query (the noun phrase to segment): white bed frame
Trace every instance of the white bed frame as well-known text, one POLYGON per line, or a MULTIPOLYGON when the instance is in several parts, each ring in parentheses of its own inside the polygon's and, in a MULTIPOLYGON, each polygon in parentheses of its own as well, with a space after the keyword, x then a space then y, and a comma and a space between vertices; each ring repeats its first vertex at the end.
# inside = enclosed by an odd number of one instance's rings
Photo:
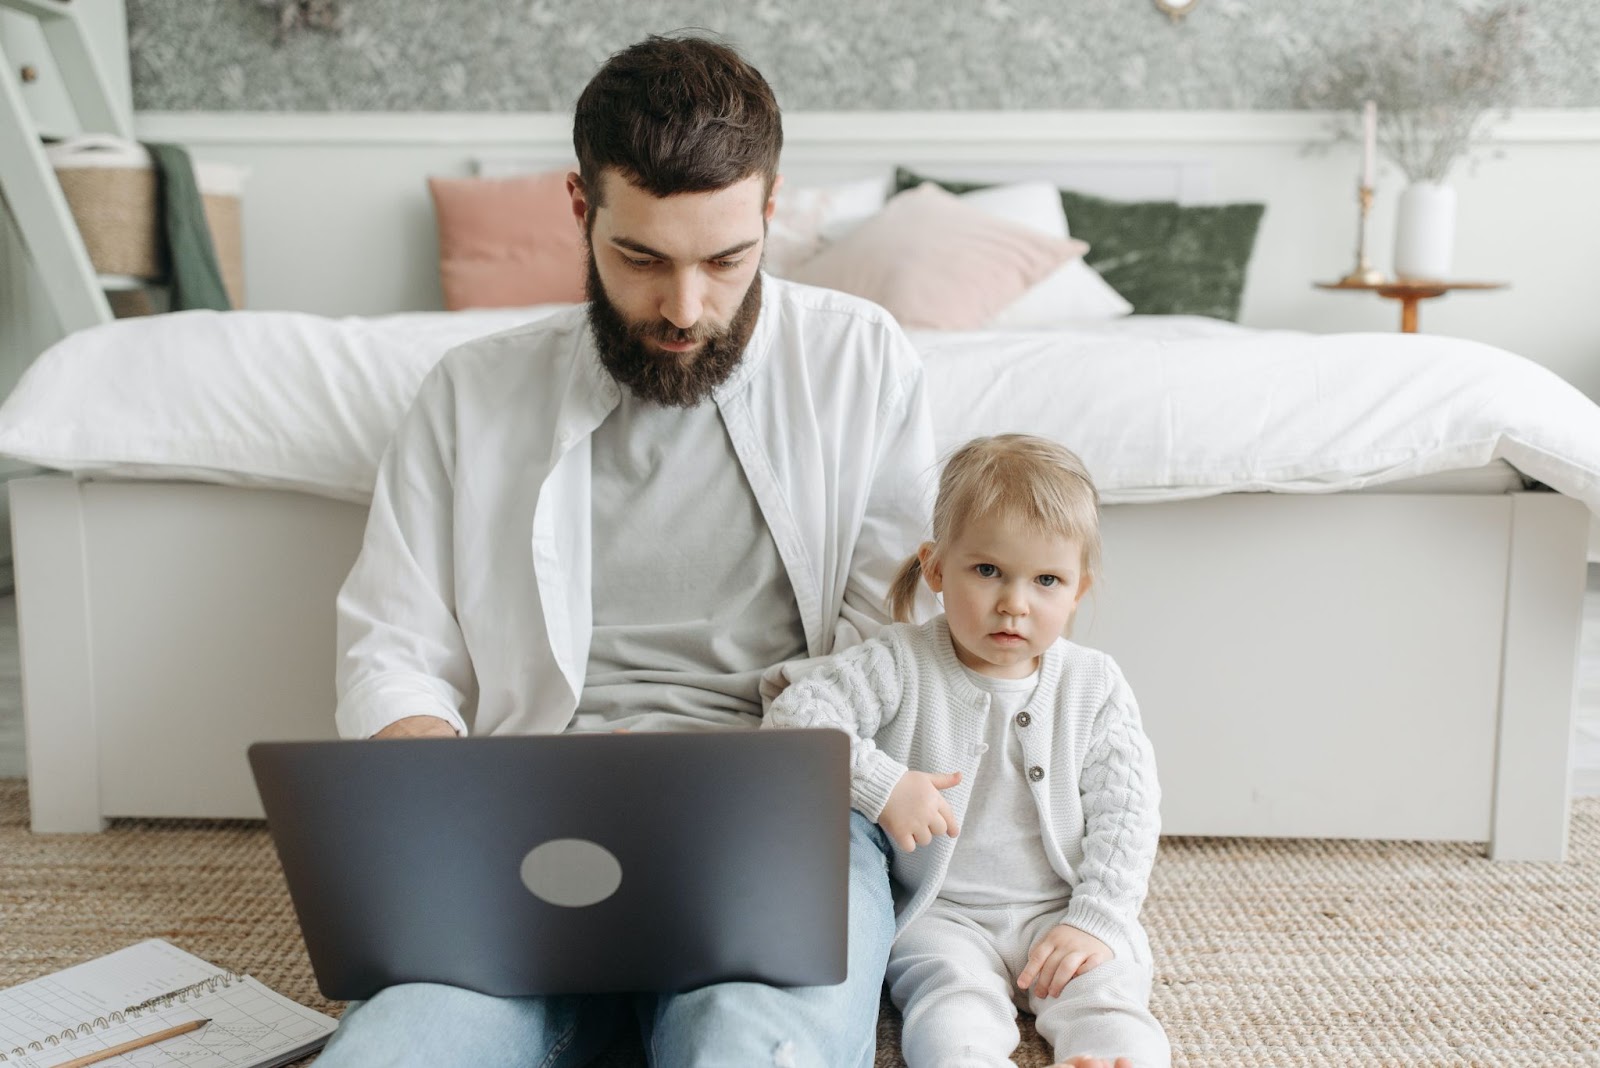
MULTIPOLYGON (((1340 837, 1484 841, 1494 859, 1563 859, 1567 842, 1569 754, 1589 515, 1581 503, 1548 491, 1483 494, 1232 495, 1196 501, 1107 508, 1105 577, 1075 636, 1116 656, 1135 686, 1162 771, 1164 831, 1171 834, 1340 837)), ((32 820, 35 831, 98 831, 110 816, 259 817, 244 749, 255 740, 333 736, 334 595, 357 551, 365 516, 360 506, 290 492, 182 483, 90 481, 50 475, 11 484, 32 820)))
MULTIPOLYGON (((1109 507, 1106 517, 1106 578, 1078 627, 1077 638, 1115 654, 1138 692, 1162 771, 1164 829, 1171 834, 1306 836, 1484 841, 1496 859, 1558 859, 1565 855, 1572 714, 1588 519, 1584 506, 1551 492, 1484 494, 1233 495, 1194 502, 1109 507)), ((362 507, 289 492, 182 483, 80 482, 59 475, 11 483, 32 823, 36 831, 96 831, 112 816, 252 817, 261 814, 244 756, 250 741, 332 735, 335 592, 355 557, 365 516, 362 507)), ((889 159, 954 179, 1045 179, 1095 194, 1206 201, 1213 176, 1204 158, 1070 157, 1069 116, 995 131, 990 119, 942 116, 936 135, 908 114, 866 129, 821 113, 786 123, 785 175, 801 184, 887 173, 889 159)), ((559 165, 570 156, 570 126, 551 120, 500 158, 467 153, 486 174, 559 165)))

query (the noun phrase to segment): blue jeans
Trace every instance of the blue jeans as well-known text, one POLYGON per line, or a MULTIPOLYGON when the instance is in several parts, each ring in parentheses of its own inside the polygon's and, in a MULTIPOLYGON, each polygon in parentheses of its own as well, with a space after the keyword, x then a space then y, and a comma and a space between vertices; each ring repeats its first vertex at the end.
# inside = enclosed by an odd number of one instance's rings
POLYGON ((880 995, 895 924, 887 869, 891 846, 880 829, 859 813, 851 812, 848 974, 843 984, 785 989, 747 982, 719 984, 676 995, 611 995, 502 998, 437 984, 407 984, 385 989, 366 1002, 352 1003, 318 1062, 319 1068, 374 1068, 393 1065, 468 1066, 475 1068, 578 1068, 603 1051, 631 1018, 637 1017, 651 1065, 661 1068, 872 1068, 880 995))

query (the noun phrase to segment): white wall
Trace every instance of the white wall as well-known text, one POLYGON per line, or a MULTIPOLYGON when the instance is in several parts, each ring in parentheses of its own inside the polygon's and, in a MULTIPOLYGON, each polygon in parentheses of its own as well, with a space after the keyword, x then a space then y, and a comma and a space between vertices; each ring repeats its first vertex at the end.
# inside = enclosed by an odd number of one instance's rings
MULTIPOLYGON (((1062 157, 1205 159, 1213 165, 1213 199, 1267 202, 1245 298, 1242 320, 1249 325, 1328 331, 1396 330, 1399 307, 1372 294, 1317 292, 1311 282, 1338 278, 1354 263, 1356 147, 1347 143, 1308 153, 1307 145, 1326 138, 1327 117, 1312 113, 790 113, 784 164, 791 180, 872 172, 884 158, 954 173, 962 160, 1014 160, 1019 172, 1044 173, 1062 157)), ((560 115, 149 114, 135 117, 142 138, 184 141, 201 157, 251 166, 245 206, 247 284, 250 306, 342 314, 370 314, 439 306, 435 238, 425 176, 467 173, 474 156, 515 154, 561 162, 570 157, 570 120, 560 115)), ((1459 277, 1510 281, 1512 289, 1490 293, 1459 293, 1422 305, 1423 330, 1479 339, 1527 355, 1600 399, 1600 202, 1600 110, 1521 112, 1500 125, 1475 172, 1455 175, 1460 204, 1456 264, 1459 277)), ((1388 267, 1400 174, 1382 170, 1371 230, 1374 263, 1388 267)))
MULTIPOLYGON (((785 166, 792 181, 878 172, 887 158, 958 178, 965 160, 974 171, 1002 159, 1021 173, 1045 174, 1066 158, 1200 159, 1211 163, 1213 199, 1267 202, 1242 310, 1247 325, 1327 331, 1394 330, 1399 307, 1371 294, 1318 292, 1311 282, 1341 276, 1354 261, 1356 148, 1348 143, 1309 153, 1306 146, 1326 136, 1327 117, 1311 113, 966 113, 789 114, 785 166)), ((333 314, 376 314, 440 306, 432 212, 424 180, 430 174, 468 174, 473 157, 514 154, 559 164, 570 158, 569 119, 551 114, 375 115, 148 113, 135 117, 140 138, 186 142, 199 158, 246 164, 252 171, 245 195, 246 272, 250 306, 333 314)), ((1600 399, 1600 201, 1600 110, 1521 112, 1500 126, 1476 173, 1459 172, 1458 275, 1512 282, 1508 291, 1454 294, 1421 306, 1423 330, 1480 339, 1528 356, 1600 399)), ((29 290, 13 263, 0 258, 7 370, 23 365, 53 331, 16 298, 29 290)), ((1386 170, 1381 178, 1372 225, 1374 262, 1387 267, 1401 176, 1386 170)))

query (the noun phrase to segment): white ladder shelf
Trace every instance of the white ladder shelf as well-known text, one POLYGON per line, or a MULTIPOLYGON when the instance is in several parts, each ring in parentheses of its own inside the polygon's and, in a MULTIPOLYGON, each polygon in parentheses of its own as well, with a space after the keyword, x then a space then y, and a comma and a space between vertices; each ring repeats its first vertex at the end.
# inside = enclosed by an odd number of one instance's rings
MULTIPOLYGON (((65 332, 112 321, 111 309, 59 184, 44 151, 34 121, 15 79, 15 71, 0 45, 0 191, 56 312, 60 327, 65 332)), ((132 140, 132 130, 113 105, 110 88, 90 47, 87 35, 71 0, 0 0, 0 7, 36 17, 80 126, 86 131, 108 132, 132 140)))

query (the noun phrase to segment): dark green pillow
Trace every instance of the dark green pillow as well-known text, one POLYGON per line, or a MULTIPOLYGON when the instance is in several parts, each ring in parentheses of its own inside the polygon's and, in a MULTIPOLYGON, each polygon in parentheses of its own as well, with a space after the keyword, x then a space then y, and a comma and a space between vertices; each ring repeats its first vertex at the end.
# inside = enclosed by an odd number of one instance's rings
MULTIPOLYGON (((1071 235, 1090 244, 1085 260, 1141 314, 1193 314, 1237 321, 1248 266, 1264 204, 1188 205, 1157 201, 1117 201, 1062 189, 1061 197, 1071 235)), ((956 194, 987 187, 996 183, 953 182, 927 178, 904 168, 896 168, 896 191, 931 181, 956 194)))

